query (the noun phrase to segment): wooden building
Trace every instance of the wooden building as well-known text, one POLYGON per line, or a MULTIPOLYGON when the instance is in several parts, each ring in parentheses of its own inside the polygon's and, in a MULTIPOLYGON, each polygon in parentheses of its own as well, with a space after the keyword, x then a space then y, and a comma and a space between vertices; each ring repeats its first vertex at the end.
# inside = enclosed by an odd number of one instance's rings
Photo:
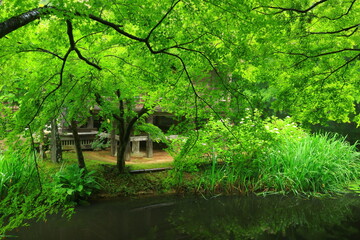
MULTIPOLYGON (((81 145, 83 150, 92 150, 94 141, 98 140, 100 134, 102 138, 106 137, 109 144, 113 146, 110 147, 112 155, 116 156, 116 145, 119 140, 119 136, 115 136, 115 143, 111 143, 111 133, 103 133, 99 132, 101 124, 98 113, 100 109, 96 108, 92 111, 92 115, 85 121, 87 122, 78 128, 78 134, 80 138, 81 145)), ((138 154, 142 151, 145 151, 146 157, 150 158, 153 157, 154 142, 147 133, 143 133, 138 135, 132 135, 130 138, 130 142, 129 151, 127 154, 126 159, 129 160, 131 154, 138 154)), ((159 107, 155 112, 155 113, 148 117, 148 122, 152 123, 156 126, 160 128, 163 132, 167 132, 171 126, 175 123, 172 117, 173 115, 169 113, 165 112, 164 113, 159 107)), ((75 144, 73 135, 66 123, 62 120, 59 130, 62 148, 64 150, 71 150, 75 149, 75 144)), ((177 136, 170 136, 170 138, 174 138, 177 136)), ((155 145, 159 145, 156 142, 155 145)))

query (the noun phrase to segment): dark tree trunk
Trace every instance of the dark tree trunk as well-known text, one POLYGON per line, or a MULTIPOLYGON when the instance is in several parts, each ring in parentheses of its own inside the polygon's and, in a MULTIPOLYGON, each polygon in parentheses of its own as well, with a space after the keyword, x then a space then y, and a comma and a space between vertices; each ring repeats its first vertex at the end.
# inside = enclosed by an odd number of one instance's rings
POLYGON ((39 18, 40 18, 41 15, 45 15, 50 13, 49 8, 52 8, 50 7, 39 7, 41 8, 36 8, 22 14, 15 16, 0 23, 0 39, 13 31, 14 31, 18 29, 39 18))
POLYGON ((117 149, 117 166, 119 173, 124 173, 125 171, 125 167, 126 153, 128 144, 118 144, 117 149))
POLYGON ((125 170, 125 162, 129 156, 130 152, 130 136, 132 128, 132 126, 128 126, 125 130, 125 132, 124 134, 119 136, 119 142, 117 150, 117 166, 120 173, 123 173, 125 170))
POLYGON ((119 100, 119 115, 117 116, 113 116, 117 119, 118 123, 119 137, 119 142, 117 148, 117 166, 120 173, 123 173, 125 170, 126 151, 127 145, 129 138, 126 137, 126 132, 127 128, 126 124, 125 115, 124 101, 121 98, 121 93, 118 89, 115 93, 117 96, 119 100))
POLYGON ((60 137, 56 120, 55 118, 51 123, 51 160, 55 163, 60 163, 62 160, 62 150, 60 137))
POLYGON ((112 122, 112 127, 110 135, 111 149, 111 154, 112 156, 116 156, 117 150, 116 132, 116 121, 114 118, 112 122))
POLYGON ((78 134, 77 126, 77 122, 73 119, 71 121, 71 129, 74 139, 75 148, 77 155, 78 160, 78 164, 79 168, 84 168, 86 167, 82 150, 80 138, 78 134))

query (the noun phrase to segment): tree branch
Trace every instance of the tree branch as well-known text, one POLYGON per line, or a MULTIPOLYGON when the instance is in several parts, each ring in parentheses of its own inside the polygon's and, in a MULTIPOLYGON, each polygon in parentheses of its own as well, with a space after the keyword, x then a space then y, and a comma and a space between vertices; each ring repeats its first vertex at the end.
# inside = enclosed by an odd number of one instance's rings
POLYGON ((62 57, 57 54, 45 49, 41 48, 35 48, 37 49, 23 50, 18 51, 21 52, 41 52, 48 53, 63 61, 64 60, 63 57, 62 57))
POLYGON ((67 34, 69 39, 70 45, 70 50, 75 50, 75 42, 73 34, 73 29, 72 22, 70 20, 66 20, 67 26, 67 34))
POLYGON ((322 79, 321 87, 323 87, 323 84, 324 86, 326 80, 332 76, 333 74, 337 72, 341 69, 347 66, 352 62, 356 60, 356 59, 360 57, 360 54, 355 55, 353 58, 352 58, 346 61, 346 62, 335 69, 331 71, 330 72, 324 79, 322 79))
POLYGON ((83 56, 79 50, 77 50, 79 49, 75 47, 75 49, 74 49, 80 59, 84 61, 89 65, 94 67, 99 70, 102 70, 102 68, 96 64, 92 62, 90 62, 87 58, 83 57, 83 56))
POLYGON ((307 55, 304 53, 296 53, 288 52, 290 53, 284 52, 280 52, 282 51, 274 52, 277 53, 292 55, 303 56, 307 58, 314 58, 322 56, 334 54, 347 51, 360 51, 360 49, 346 48, 338 50, 335 51, 327 52, 315 55, 307 55))
POLYGON ((89 18, 102 24, 108 26, 112 28, 121 34, 131 39, 141 42, 146 42, 146 39, 140 38, 129 33, 121 29, 120 30, 121 25, 118 25, 107 21, 99 17, 93 16, 95 15, 90 14, 89 17, 89 18))
MULTIPOLYGON (((202 52, 197 50, 185 48, 183 47, 179 47, 179 49, 181 49, 192 52, 199 54, 204 58, 206 59, 206 60, 209 64, 217 76, 222 80, 221 82, 225 89, 232 95, 234 95, 233 94, 229 87, 225 85, 223 79, 219 73, 210 59, 202 52)), ((234 91, 244 98, 247 103, 249 104, 252 109, 253 111, 254 109, 253 105, 250 100, 245 94, 241 93, 237 90, 235 89, 231 89, 232 90, 234 91)))
POLYGON ((156 28, 161 24, 170 13, 181 0, 179 0, 173 4, 166 13, 155 26, 151 29, 149 33, 145 39, 147 42, 151 36, 151 35, 156 28))
POLYGON ((46 15, 50 13, 49 9, 53 8, 52 7, 44 6, 45 7, 36 8, 29 11, 13 17, 4 21, 0 23, 0 39, 10 33, 22 27, 35 20, 40 18, 42 15, 46 15))
POLYGON ((203 37, 203 36, 207 34, 208 33, 204 33, 190 41, 183 43, 182 43, 168 47, 158 50, 153 50, 153 48, 149 45, 148 47, 150 51, 154 54, 162 53, 167 51, 171 49, 180 48, 183 46, 191 44, 203 37))
POLYGON ((319 32, 309 32, 309 34, 335 34, 343 32, 348 31, 355 28, 355 31, 357 31, 357 30, 360 25, 360 23, 359 23, 357 24, 356 24, 352 26, 340 29, 335 31, 319 32))
POLYGON ((114 57, 121 60, 122 61, 126 64, 127 64, 133 67, 141 70, 142 71, 147 73, 155 78, 159 80, 161 80, 160 78, 153 73, 139 66, 133 64, 129 62, 125 59, 121 57, 114 55, 107 55, 103 57, 114 57))
POLYGON ((316 2, 308 8, 303 10, 292 8, 277 7, 271 6, 261 6, 253 8, 252 10, 255 10, 260 8, 264 8, 280 10, 280 11, 271 14, 273 14, 273 15, 282 13, 286 11, 301 13, 306 13, 310 11, 319 5, 327 1, 328 0, 321 0, 317 2, 316 2))
POLYGON ((58 85, 52 90, 47 94, 45 96, 42 100, 38 107, 36 112, 27 124, 28 125, 29 125, 34 121, 36 117, 39 113, 43 105, 47 99, 49 97, 54 93, 62 86, 63 80, 63 74, 65 67, 67 59, 70 54, 72 50, 69 48, 67 52, 64 56, 63 59, 63 63, 60 72, 60 77, 58 85))
POLYGON ((87 64, 96 68, 99 70, 102 70, 102 68, 94 63, 91 62, 81 54, 80 50, 76 47, 73 32, 73 28, 72 24, 70 20, 66 20, 67 26, 67 32, 69 39, 70 44, 70 48, 71 52, 73 49, 77 54, 79 58, 87 63, 87 64))
POLYGON ((349 14, 352 9, 353 6, 357 0, 353 0, 350 5, 346 12, 335 18, 330 18, 325 16, 321 17, 329 20, 337 20, 349 14))
POLYGON ((132 118, 128 124, 128 129, 132 129, 133 126, 140 117, 145 114, 150 110, 148 109, 144 106, 137 114, 136 116, 132 118))

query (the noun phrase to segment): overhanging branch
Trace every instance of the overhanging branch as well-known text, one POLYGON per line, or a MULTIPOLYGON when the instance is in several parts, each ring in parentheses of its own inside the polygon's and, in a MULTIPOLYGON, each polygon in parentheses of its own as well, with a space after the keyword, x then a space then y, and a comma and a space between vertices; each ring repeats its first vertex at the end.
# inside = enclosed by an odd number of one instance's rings
POLYGON ((337 30, 333 31, 316 32, 309 32, 309 34, 335 34, 348 31, 354 29, 356 29, 353 31, 357 31, 358 27, 359 29, 360 23, 357 23, 357 24, 347 27, 337 30))
POLYGON ((325 18, 329 20, 337 20, 349 14, 353 7, 353 6, 357 0, 353 0, 348 8, 346 12, 337 17, 333 18, 327 17, 325 16, 321 18, 325 18))
POLYGON ((55 53, 45 49, 41 48, 34 48, 36 49, 22 50, 18 51, 21 52, 41 52, 50 54, 63 61, 64 60, 63 57, 62 57, 55 53))
POLYGON ((317 2, 316 2, 312 5, 306 9, 303 10, 294 8, 277 7, 273 6, 260 6, 253 8, 253 10, 262 9, 260 8, 267 9, 271 9, 280 10, 271 14, 273 14, 273 15, 282 13, 287 11, 290 12, 303 13, 301 14, 306 13, 310 11, 319 5, 329 0, 321 0, 317 2))
POLYGON ((42 15, 46 15, 50 13, 49 9, 51 9, 51 7, 45 6, 44 7, 36 8, 29 11, 16 16, 10 18, 0 23, 0 38, 1 38, 14 31, 41 17, 42 15))
POLYGON ((326 52, 314 55, 308 55, 304 53, 285 52, 280 52, 282 51, 275 52, 277 53, 290 55, 297 56, 301 56, 305 58, 295 64, 295 66, 296 66, 304 62, 309 59, 314 58, 322 57, 323 56, 332 55, 344 52, 360 52, 360 49, 350 48, 345 48, 343 49, 338 50, 327 52, 326 52))

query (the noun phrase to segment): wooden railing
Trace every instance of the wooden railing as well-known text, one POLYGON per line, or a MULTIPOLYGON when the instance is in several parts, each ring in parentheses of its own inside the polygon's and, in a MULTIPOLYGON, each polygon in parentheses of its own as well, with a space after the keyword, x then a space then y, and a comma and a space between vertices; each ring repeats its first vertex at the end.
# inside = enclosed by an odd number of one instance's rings
MULTIPOLYGON (((158 139, 152 139, 147 135, 142 135, 140 136, 132 136, 130 137, 131 149, 131 153, 135 154, 140 152, 140 142, 146 142, 146 157, 150 158, 153 157, 153 140, 160 140, 158 139)), ((98 131, 92 131, 90 132, 80 132, 78 133, 80 138, 82 149, 92 149, 92 144, 96 139, 96 137, 98 133, 98 131)), ((75 145, 72 133, 64 133, 60 135, 61 141, 61 143, 63 150, 73 150, 75 145)), ((175 139, 179 137, 178 135, 171 135, 166 137, 168 139, 175 139)), ((110 134, 106 133, 102 133, 104 137, 110 138, 110 134)), ((119 139, 119 135, 115 135, 115 139, 118 143, 119 139)), ((130 156, 129 154, 128 158, 128 160, 130 156)))

